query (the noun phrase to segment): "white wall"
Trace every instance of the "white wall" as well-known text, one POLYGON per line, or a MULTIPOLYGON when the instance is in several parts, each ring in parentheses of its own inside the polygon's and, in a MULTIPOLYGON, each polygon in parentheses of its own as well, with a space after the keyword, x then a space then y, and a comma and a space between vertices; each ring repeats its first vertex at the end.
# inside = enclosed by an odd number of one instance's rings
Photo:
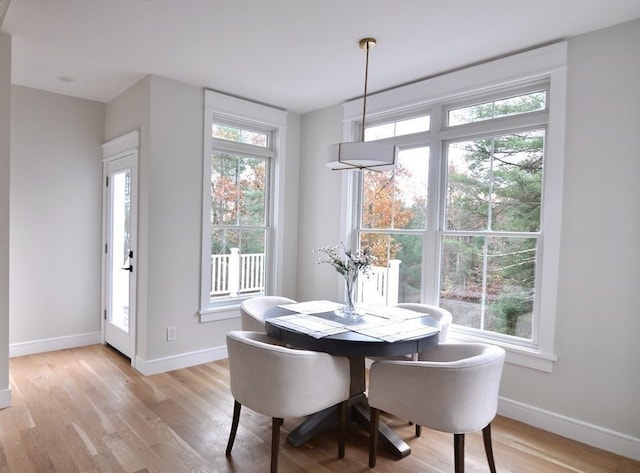
MULTIPOLYGON (((640 369, 638 365, 640 358, 640 314, 636 297, 640 277, 640 184, 640 20, 574 38, 569 41, 567 132, 563 210, 561 262, 556 349, 558 357, 552 374, 509 364, 505 368, 501 390, 501 413, 640 460, 640 369)), ((299 279, 298 296, 300 300, 338 297, 332 278, 321 272, 310 252, 321 245, 334 243, 339 236, 340 180, 324 167, 324 149, 341 138, 342 107, 332 107, 304 115, 302 122, 301 203, 299 257, 299 279)))
POLYGON ((335 276, 335 271, 328 265, 317 265, 319 255, 312 251, 318 248, 337 244, 343 238, 340 234, 342 172, 332 171, 326 167, 328 145, 343 141, 342 106, 336 106, 303 115, 301 129, 300 193, 299 198, 300 205, 298 233, 298 290, 296 296, 298 300, 316 300, 321 299, 342 300, 343 295, 340 291, 340 282, 335 276))
POLYGON ((506 368, 502 396, 596 426, 633 437, 640 452, 640 368, 638 364, 640 360, 640 313, 638 309, 637 292, 640 281, 640 185, 640 47, 640 20, 573 38, 569 42, 568 94, 560 283, 558 301, 557 348, 558 360, 551 375, 512 366, 506 368))
MULTIPOLYGON (((199 307, 202 198, 204 92, 202 88, 155 76, 146 78, 107 105, 106 136, 109 140, 134 129, 141 131, 138 285, 138 344, 136 368, 146 374, 225 357, 225 335, 230 330, 239 328, 239 317, 214 322, 200 323, 198 313, 199 307), (166 328, 170 326, 176 327, 176 341, 166 342, 166 328)), ((295 247, 297 239, 297 184, 288 181, 298 177, 299 116, 291 115, 287 133, 287 193, 283 231, 288 235, 285 244, 295 247)), ((285 295, 294 297, 296 258, 293 250, 291 255, 285 259, 285 295)))
POLYGON ((11 77, 11 37, 0 32, 0 408, 8 406, 11 402, 9 379, 9 272, 10 261, 9 243, 10 235, 10 109, 11 77))
POLYGON ((280 295, 294 299, 298 291, 298 276, 297 269, 299 237, 299 212, 303 207, 299 200, 300 176, 301 118, 299 114, 288 113, 287 123, 286 164, 283 183, 285 196, 283 208, 284 215, 283 222, 284 226, 280 229, 283 233, 283 246, 285 250, 283 263, 284 269, 282 276, 282 290, 280 295))
POLYGON ((10 271, 10 342, 13 355, 42 350, 42 346, 62 348, 54 343, 80 344, 77 339, 85 337, 90 344, 99 340, 100 324, 100 269, 101 223, 101 143, 104 126, 104 104, 18 86, 11 86, 11 202, 10 235, 11 260, 10 271))

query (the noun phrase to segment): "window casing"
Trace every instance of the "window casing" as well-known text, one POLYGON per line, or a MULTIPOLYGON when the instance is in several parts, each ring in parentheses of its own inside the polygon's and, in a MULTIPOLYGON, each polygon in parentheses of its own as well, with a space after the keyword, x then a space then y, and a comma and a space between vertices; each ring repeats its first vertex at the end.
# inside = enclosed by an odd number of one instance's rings
MULTIPOLYGON (((427 130, 399 136, 390 133, 382 138, 400 146, 399 167, 400 179, 390 176, 385 189, 393 189, 387 201, 387 211, 367 207, 373 204, 367 197, 375 183, 385 179, 384 173, 353 173, 348 186, 356 197, 347 218, 345 237, 355 244, 377 247, 378 257, 387 266, 391 260, 400 261, 398 298, 387 302, 419 302, 437 304, 450 309, 454 316, 454 336, 459 339, 488 341, 506 346, 510 361, 546 371, 552 370, 558 261, 559 231, 562 185, 562 145, 564 138, 564 97, 566 44, 557 45, 385 93, 379 94, 367 120, 367 128, 391 129, 390 123, 404 119, 408 113, 428 115, 430 125, 427 130), (474 77, 495 77, 481 87, 473 86, 474 77), (412 199, 412 205, 396 205, 395 200, 412 199), (405 101, 407 111, 393 101, 399 98, 405 101), (402 177, 409 162, 412 167, 410 175, 402 177), (516 182, 525 187, 514 196, 516 182), (534 64, 540 69, 534 74, 530 71, 534 64), (421 168, 416 178, 417 162, 421 168), (510 113, 519 108, 524 112, 510 113)), ((356 101, 345 106, 345 131, 354 139, 358 139, 357 105, 356 101)))
POLYGON ((281 226, 278 218, 283 200, 281 183, 283 170, 286 127, 286 112, 210 91, 205 92, 203 183, 203 214, 200 319, 204 322, 237 316, 237 308, 243 299, 260 294, 271 294, 279 291, 281 284, 275 269, 281 262, 282 235, 277 230, 281 226))

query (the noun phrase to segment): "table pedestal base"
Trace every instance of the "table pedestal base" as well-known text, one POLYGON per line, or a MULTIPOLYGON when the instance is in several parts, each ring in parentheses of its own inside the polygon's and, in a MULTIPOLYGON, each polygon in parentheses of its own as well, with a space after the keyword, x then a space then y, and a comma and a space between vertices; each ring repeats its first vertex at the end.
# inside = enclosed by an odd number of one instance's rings
MULTIPOLYGON (((310 416, 300 425, 295 429, 291 431, 287 438, 287 442, 294 447, 298 447, 302 445, 319 433, 324 431, 333 426, 337 421, 335 407, 331 407, 310 416)), ((401 439, 384 423, 380 423, 378 430, 380 444, 398 458, 403 458, 411 453, 411 449, 409 445, 401 439)), ((364 395, 360 395, 353 398, 349 401, 349 410, 350 416, 349 420, 357 423, 362 427, 369 431, 370 427, 370 417, 369 408, 364 395)))
MULTIPOLYGON (((409 445, 397 436, 388 426, 381 422, 380 422, 378 427, 379 443, 394 455, 399 458, 403 458, 407 456, 411 453, 411 449, 409 445)), ((353 406, 352 413, 355 421, 368 431, 370 430, 370 413, 368 405, 357 404, 353 406)))

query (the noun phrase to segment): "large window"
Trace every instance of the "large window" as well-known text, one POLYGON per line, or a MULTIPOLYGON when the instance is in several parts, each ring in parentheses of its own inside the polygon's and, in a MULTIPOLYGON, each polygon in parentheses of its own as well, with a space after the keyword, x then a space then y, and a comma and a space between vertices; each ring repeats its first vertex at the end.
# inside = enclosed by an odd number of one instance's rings
POLYGON ((279 282, 274 269, 279 256, 278 243, 280 237, 274 217, 282 200, 278 192, 279 173, 281 169, 285 113, 274 109, 213 92, 207 91, 205 95, 205 142, 203 196, 203 222, 201 310, 201 319, 205 321, 235 316, 235 312, 229 312, 245 298, 259 294, 276 293, 279 282))
MULTIPOLYGON (((539 359, 526 365, 550 371, 553 357, 557 257, 562 158, 558 142, 564 131, 562 123, 552 118, 552 90, 556 93, 556 116, 563 117, 562 91, 563 75, 548 71, 502 85, 494 84, 471 94, 465 89, 474 78, 468 73, 461 87, 434 100, 411 104, 405 111, 389 101, 390 114, 384 110, 385 100, 381 100, 378 113, 367 121, 364 140, 383 140, 395 143, 401 149, 395 170, 354 172, 352 184, 358 197, 353 209, 351 224, 354 242, 372 248, 377 260, 378 270, 386 273, 385 303, 420 302, 440 305, 452 311, 455 336, 462 339, 490 340, 503 345, 521 356, 539 359), (556 141, 548 139, 555 133, 556 141)), ((404 101, 409 92, 419 98, 419 87, 414 86, 398 94, 404 101)), ((365 300, 369 293, 362 290, 358 297, 365 300)), ((559 50, 553 49, 550 54, 551 59, 559 50)), ((561 47, 558 61, 562 62, 561 47)))
POLYGON ((370 130, 389 130, 386 134, 365 133, 365 137, 385 139, 408 137, 396 141, 401 148, 396 169, 384 172, 366 171, 362 173, 359 235, 360 245, 371 247, 377 258, 377 265, 396 273, 387 277, 386 303, 434 301, 451 311, 458 327, 512 337, 517 342, 533 343, 534 306, 536 293, 536 266, 541 249, 541 202, 548 84, 536 84, 516 96, 510 88, 489 101, 483 97, 480 102, 454 108, 447 104, 432 104, 431 111, 436 109, 443 122, 435 132, 429 129, 428 113, 410 121, 423 124, 412 128, 411 133, 398 133, 407 119, 371 125, 370 130), (429 192, 429 168, 440 170, 433 179, 435 191, 429 192), (437 258, 429 258, 428 247, 436 248, 437 258), (422 271, 427 266, 435 268, 431 273, 422 271), (437 276, 437 280, 427 285, 428 278, 437 276))
POLYGON ((212 126, 211 175, 210 197, 211 255, 211 286, 210 295, 212 300, 222 300, 265 293, 265 268, 269 218, 268 207, 269 183, 272 135, 270 131, 256 131, 241 126, 214 122, 212 126))

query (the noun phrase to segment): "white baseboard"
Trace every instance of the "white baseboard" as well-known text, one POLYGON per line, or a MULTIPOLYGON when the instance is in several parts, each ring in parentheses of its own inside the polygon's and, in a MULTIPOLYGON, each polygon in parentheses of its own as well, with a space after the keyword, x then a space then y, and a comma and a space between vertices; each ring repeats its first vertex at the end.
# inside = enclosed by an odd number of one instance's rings
POLYGON ((640 461, 640 438, 636 438, 607 429, 599 426, 571 418, 505 398, 499 398, 498 413, 504 416, 553 433, 568 438, 629 458, 640 461))
POLYGON ((188 367, 228 358, 226 345, 218 347, 186 353, 183 353, 178 355, 150 360, 145 360, 136 355, 134 368, 146 376, 188 367))
POLYGON ((102 341, 100 332, 94 332, 92 333, 80 334, 69 336, 24 342, 14 343, 9 345, 9 357, 22 356, 59 350, 91 345, 101 343, 102 341))
POLYGON ((12 389, 8 388, 6 389, 0 390, 0 409, 6 408, 11 406, 12 402, 11 390, 12 389))

